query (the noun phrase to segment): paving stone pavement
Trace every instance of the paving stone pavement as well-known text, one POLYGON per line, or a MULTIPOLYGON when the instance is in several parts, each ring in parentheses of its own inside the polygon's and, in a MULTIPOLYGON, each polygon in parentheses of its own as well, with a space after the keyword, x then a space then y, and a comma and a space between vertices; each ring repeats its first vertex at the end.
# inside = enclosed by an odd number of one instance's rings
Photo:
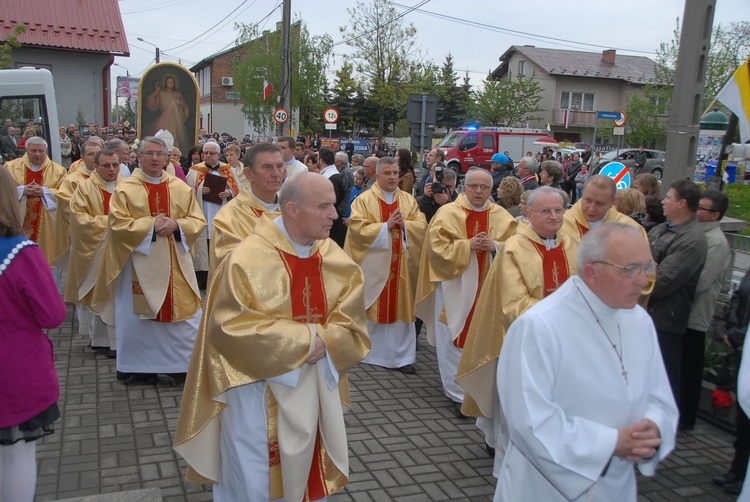
MULTIPOLYGON (((56 424, 56 433, 41 440, 37 448, 38 468, 37 502, 159 488, 164 502, 212 500, 211 488, 184 482, 185 463, 171 448, 182 390, 163 375, 157 386, 128 385, 115 381, 116 363, 85 348, 89 340, 79 337, 72 306, 68 306, 68 318, 62 327, 49 333, 55 347, 56 364, 61 384, 60 408, 63 416, 56 424)), ((455 418, 448 399, 442 394, 434 349, 421 338, 415 375, 406 375, 363 364, 350 373, 353 409, 346 416, 350 453, 350 481, 345 491, 329 498, 333 501, 491 501, 495 483, 491 462, 484 450, 483 438, 471 420, 455 418)), ((712 476, 723 473, 731 461, 733 436, 699 419, 695 431, 680 434, 677 448, 653 478, 639 477, 639 502, 684 501, 731 501, 736 500, 711 483, 712 476)))

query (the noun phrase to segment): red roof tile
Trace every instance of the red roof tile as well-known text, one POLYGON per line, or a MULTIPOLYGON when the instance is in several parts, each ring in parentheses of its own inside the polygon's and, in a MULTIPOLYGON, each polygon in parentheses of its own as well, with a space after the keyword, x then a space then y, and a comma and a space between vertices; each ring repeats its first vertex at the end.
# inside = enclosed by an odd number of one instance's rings
POLYGON ((2 0, 0 4, 0 40, 4 39, 17 24, 24 23, 27 28, 27 32, 19 37, 19 41, 25 45, 108 53, 120 55, 129 55, 129 49, 117 0, 56 0, 52 1, 2 0))

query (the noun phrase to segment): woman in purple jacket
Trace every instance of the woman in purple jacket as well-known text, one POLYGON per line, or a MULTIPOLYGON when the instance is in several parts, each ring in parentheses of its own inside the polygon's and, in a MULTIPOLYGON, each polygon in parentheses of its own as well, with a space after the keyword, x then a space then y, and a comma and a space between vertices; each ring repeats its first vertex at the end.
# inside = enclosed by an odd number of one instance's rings
POLYGON ((38 246, 22 234, 17 201, 18 197, 15 183, 7 170, 0 168, 0 502, 12 501, 24 502, 33 500, 36 482, 36 440, 53 432, 51 424, 61 416, 57 404, 59 396, 59 383, 55 369, 52 343, 43 329, 57 328, 64 320, 66 315, 65 305, 61 299, 45 258, 38 246))

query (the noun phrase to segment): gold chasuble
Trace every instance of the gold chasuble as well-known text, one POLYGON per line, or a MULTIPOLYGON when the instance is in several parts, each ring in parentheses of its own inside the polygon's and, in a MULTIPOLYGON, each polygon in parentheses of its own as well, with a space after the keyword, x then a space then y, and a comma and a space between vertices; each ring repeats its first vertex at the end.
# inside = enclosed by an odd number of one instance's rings
POLYGON ((356 263, 360 264, 365 275, 365 303, 368 321, 379 324, 388 324, 398 322, 414 323, 414 302, 422 243, 426 231, 427 223, 413 196, 399 189, 395 190, 392 204, 388 204, 379 185, 375 183, 372 187, 354 200, 344 250, 356 263), (389 217, 398 207, 401 211, 405 225, 405 231, 396 226, 388 232, 390 247, 386 249, 374 249, 373 245, 389 217))
POLYGON ((97 305, 107 300, 114 282, 130 257, 133 269, 133 297, 134 313, 140 315, 142 319, 151 319, 160 322, 179 322, 193 317, 201 307, 201 300, 189 252, 185 253, 176 247, 191 246, 206 226, 206 222, 191 189, 179 179, 163 171, 159 184, 152 183, 142 170, 137 169, 117 187, 111 198, 108 219, 109 232, 106 244, 106 255, 103 274, 96 287, 93 303, 97 305), (166 237, 155 235, 154 226, 156 214, 162 214, 176 221, 180 230, 166 237), (149 255, 134 252, 147 236, 153 236, 149 255), (181 230, 187 242, 177 242, 181 230))
MULTIPOLYGON (((590 226, 581 209, 581 201, 579 200, 573 207, 565 212, 563 220, 563 225, 560 231, 579 243, 583 236, 590 230, 590 226)), ((639 228, 644 239, 650 246, 647 233, 644 228, 633 219, 628 216, 618 212, 614 206, 608 210, 603 223, 610 223, 615 222, 625 224, 639 228)), ((646 308, 648 304, 649 296, 653 289, 655 276, 642 291, 638 302, 642 307, 646 308)))
MULTIPOLYGON (((225 178, 227 178, 227 188, 231 190, 235 197, 239 192, 239 185, 234 172, 229 164, 220 163, 218 170, 219 174, 225 178)), ((212 171, 212 169, 206 166, 205 162, 200 163, 190 167, 191 170, 197 171, 194 187, 193 187, 196 192, 201 188, 206 175, 212 171)))
MULTIPOLYGON (((111 194, 100 176, 95 171, 88 180, 80 184, 70 200, 70 235, 71 245, 65 296, 65 301, 90 305, 93 288, 102 270, 105 245, 105 239, 111 194)), ((118 176, 115 187, 119 185, 124 178, 118 176)))
MULTIPOLYGON (((581 207, 581 201, 579 200, 570 209, 565 212, 563 219, 562 233, 566 234, 578 242, 580 242, 581 238, 590 230, 590 226, 582 212, 581 207)), ((645 240, 648 242, 648 238, 644 228, 631 218, 626 215, 620 213, 613 207, 608 210, 604 220, 605 223, 615 222, 622 223, 636 227, 640 229, 645 240)))
MULTIPOLYGON (((45 207, 41 197, 28 197, 24 195, 20 198, 19 205, 21 216, 23 232, 29 239, 37 243, 47 259, 49 265, 53 267, 54 241, 54 229, 56 209, 48 211, 45 207)), ((16 159, 5 164, 5 168, 10 172, 18 186, 26 185, 34 182, 48 189, 55 197, 67 173, 64 167, 46 158, 39 170, 34 172, 31 168, 27 153, 23 157, 16 159)))
POLYGON ((416 297, 417 317, 424 320, 427 327, 428 340, 435 345, 435 335, 433 322, 435 311, 435 294, 440 283, 444 298, 453 299, 445 304, 442 310, 441 321, 448 325, 456 347, 463 348, 478 297, 490 267, 492 253, 487 251, 471 251, 469 239, 484 231, 495 243, 499 253, 502 249, 503 242, 514 233, 517 223, 507 211, 498 205, 487 202, 482 210, 476 211, 462 193, 455 201, 441 207, 431 221, 427 231, 419 269, 419 278, 416 297))
POLYGON ((506 240, 500 255, 492 263, 489 273, 476 304, 476 311, 471 323, 455 380, 467 391, 461 411, 466 415, 492 417, 492 404, 496 391, 496 377, 497 363, 505 335, 512 322, 532 306, 553 292, 577 271, 576 260, 578 242, 559 232, 555 240, 556 247, 548 250, 543 239, 529 226, 521 224, 516 227, 515 234, 506 240))
POLYGON ((53 263, 62 270, 67 271, 70 254, 71 241, 70 228, 70 201, 77 187, 91 176, 84 163, 80 163, 75 169, 71 168, 57 192, 56 196, 57 208, 53 257, 53 263))
MULTIPOLYGON (((213 277, 218 266, 229 253, 233 249, 245 238, 252 233, 261 215, 268 211, 264 205, 246 188, 242 188, 238 196, 221 208, 214 218, 212 234, 210 239, 209 254, 209 281, 213 277)), ((280 214, 276 212, 269 212, 269 218, 273 219, 280 214)))
POLYGON ((217 269, 215 279, 210 284, 198 336, 192 354, 173 447, 189 464, 187 479, 192 482, 215 483, 220 479, 221 460, 219 415, 227 406, 224 394, 230 389, 251 384, 263 384, 266 380, 299 369, 300 376, 295 389, 268 382, 266 386, 270 499, 311 500, 327 496, 343 488, 348 479, 348 457, 342 410, 350 406, 347 372, 366 356, 370 348, 364 312, 362 271, 329 239, 315 241, 308 258, 299 257, 283 233, 266 214, 259 219, 252 235, 238 244, 217 269), (325 358, 313 365, 304 364, 314 345, 316 335, 321 338, 339 376, 338 390, 321 385, 321 365, 328 364, 325 358), (302 439, 294 430, 312 431, 302 439))

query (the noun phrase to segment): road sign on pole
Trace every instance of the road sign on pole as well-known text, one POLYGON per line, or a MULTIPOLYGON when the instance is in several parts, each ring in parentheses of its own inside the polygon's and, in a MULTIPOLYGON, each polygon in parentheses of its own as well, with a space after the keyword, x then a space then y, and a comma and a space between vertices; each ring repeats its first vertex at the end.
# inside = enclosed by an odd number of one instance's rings
POLYGON ((631 181, 630 173, 627 167, 623 164, 619 162, 610 162, 602 168, 599 174, 612 178, 614 181, 618 190, 626 189, 630 187, 631 181))
POLYGON ((620 110, 616 113, 620 113, 620 117, 619 118, 614 120, 614 125, 618 127, 622 127, 625 125, 626 121, 626 115, 624 111, 620 110))
POLYGON ((329 124, 335 124, 339 120, 340 116, 339 111, 333 107, 329 107, 324 111, 323 116, 325 122, 329 124))
POLYGON ((277 108, 274 112, 273 117, 275 121, 279 124, 283 124, 287 122, 289 119, 289 113, 287 109, 283 108, 277 108))
POLYGON ((337 124, 333 123, 326 123, 325 125, 325 129, 328 130, 336 130, 337 128, 337 124))

